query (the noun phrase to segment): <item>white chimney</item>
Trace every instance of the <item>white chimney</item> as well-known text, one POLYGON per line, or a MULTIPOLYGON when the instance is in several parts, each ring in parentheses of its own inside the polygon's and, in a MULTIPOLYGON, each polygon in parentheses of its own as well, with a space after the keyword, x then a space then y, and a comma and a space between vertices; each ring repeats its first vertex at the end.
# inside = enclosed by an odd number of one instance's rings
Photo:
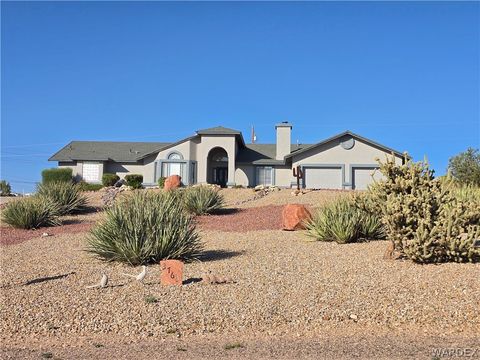
POLYGON ((276 130, 276 160, 283 160, 286 155, 290 154, 291 150, 291 132, 292 126, 289 122, 285 121, 280 123, 275 126, 276 130))

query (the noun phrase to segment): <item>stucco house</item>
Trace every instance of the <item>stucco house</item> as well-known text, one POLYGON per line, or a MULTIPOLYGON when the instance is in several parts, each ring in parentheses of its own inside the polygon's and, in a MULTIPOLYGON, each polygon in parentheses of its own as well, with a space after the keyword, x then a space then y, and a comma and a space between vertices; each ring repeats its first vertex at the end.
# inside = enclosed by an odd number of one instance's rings
POLYGON ((52 156, 49 160, 58 162, 58 167, 72 167, 75 178, 94 183, 101 182, 102 173, 115 173, 122 178, 129 173, 142 174, 145 186, 152 186, 157 184, 159 178, 175 174, 180 175, 184 184, 211 183, 227 186, 239 185, 252 187, 258 185, 275 185, 281 187, 290 187, 296 184, 296 179, 291 172, 294 167, 300 166, 304 174, 301 184, 304 188, 327 189, 365 189, 372 180, 372 175, 379 178, 378 166, 375 160, 393 154, 400 165, 403 160, 403 154, 397 151, 348 131, 339 134, 314 144, 292 144, 291 139, 292 124, 284 122, 276 125, 276 144, 246 144, 240 131, 219 126, 196 131, 195 135, 172 143, 146 142, 112 142, 72 141, 52 156))

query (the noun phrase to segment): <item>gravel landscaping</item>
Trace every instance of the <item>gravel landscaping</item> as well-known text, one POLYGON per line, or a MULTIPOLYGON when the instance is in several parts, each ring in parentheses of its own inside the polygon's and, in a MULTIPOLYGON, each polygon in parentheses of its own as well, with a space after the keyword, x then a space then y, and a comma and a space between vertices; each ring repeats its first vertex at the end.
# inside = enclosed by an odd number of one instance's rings
MULTIPOLYGON (((1 325, 2 352, 5 358, 37 359, 48 353, 60 358, 195 358, 216 357, 261 358, 385 358, 432 358, 431 349, 450 347, 479 347, 477 339, 480 326, 480 264, 417 265, 409 261, 383 260, 386 240, 344 245, 311 241, 303 232, 285 232, 276 227, 270 228, 286 201, 314 206, 340 195, 320 191, 294 197, 284 189, 243 205, 240 211, 199 218, 200 233, 206 247, 202 260, 184 265, 185 286, 179 287, 162 287, 159 282, 160 270, 158 265, 150 266, 144 285, 122 274, 138 274, 141 268, 102 262, 84 251, 86 232, 65 232, 49 237, 36 237, 24 242, 1 248, 1 325), (235 283, 210 286, 197 281, 207 272, 232 278, 235 283), (109 275, 109 283, 106 289, 86 289, 99 281, 103 270, 109 275), (263 217, 272 220, 255 229, 250 220, 263 217), (242 218, 246 223, 238 226, 242 218)), ((225 190, 227 201, 234 201, 234 193, 251 196, 252 190, 225 190)))

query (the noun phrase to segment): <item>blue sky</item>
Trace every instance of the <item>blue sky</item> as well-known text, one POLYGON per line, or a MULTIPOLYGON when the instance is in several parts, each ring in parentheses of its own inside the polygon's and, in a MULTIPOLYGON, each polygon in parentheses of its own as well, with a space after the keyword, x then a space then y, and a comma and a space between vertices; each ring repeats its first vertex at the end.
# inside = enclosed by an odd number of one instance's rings
POLYGON ((164 3, 160 2, 1 2, 1 178, 10 181, 16 191, 31 191, 43 168, 55 166, 47 158, 71 140, 174 141, 190 135, 197 129, 220 125, 241 130, 248 141, 250 125, 255 125, 259 142, 274 143, 274 123, 287 120, 293 123, 292 142, 313 143, 347 129, 401 151, 406 150, 418 161, 426 155, 437 174, 444 174, 449 158, 471 146, 480 147, 480 26, 480 4, 476 2, 300 2, 205 2, 164 3))

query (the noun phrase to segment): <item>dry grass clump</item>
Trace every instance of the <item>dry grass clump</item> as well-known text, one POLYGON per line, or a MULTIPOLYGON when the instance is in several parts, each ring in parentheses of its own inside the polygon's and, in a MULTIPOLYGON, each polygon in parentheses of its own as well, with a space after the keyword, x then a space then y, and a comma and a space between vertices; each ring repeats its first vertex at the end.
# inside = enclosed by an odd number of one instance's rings
POLYGON ((190 213, 197 215, 202 215, 209 214, 224 207, 225 203, 224 198, 222 194, 220 194, 219 190, 208 186, 197 186, 186 189, 183 195, 183 203, 186 210, 190 213))
POLYGON ((56 181, 52 182, 49 182, 39 185, 37 191, 38 196, 43 197, 56 204, 59 209, 60 215, 65 215, 78 212, 84 209, 87 203, 87 198, 82 193, 80 186, 70 182, 60 181, 56 181))
POLYGON ((34 229, 46 226, 56 226, 61 224, 59 219, 60 211, 59 206, 44 197, 32 196, 8 203, 2 213, 2 220, 6 223, 16 228, 29 229, 34 229))

